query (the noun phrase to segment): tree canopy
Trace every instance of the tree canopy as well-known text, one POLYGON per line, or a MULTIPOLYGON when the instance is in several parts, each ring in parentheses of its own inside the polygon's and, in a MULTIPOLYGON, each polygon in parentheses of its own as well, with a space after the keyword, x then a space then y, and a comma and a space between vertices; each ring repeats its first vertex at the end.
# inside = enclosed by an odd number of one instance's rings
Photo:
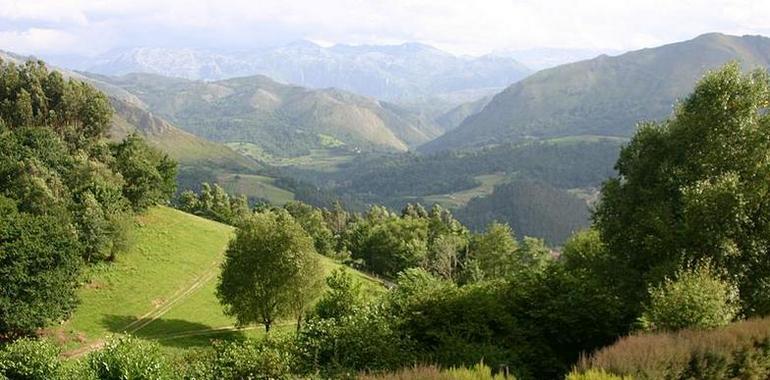
POLYGON ((313 246, 313 241, 297 222, 284 210, 269 210, 254 215, 243 222, 237 230, 236 235, 227 248, 217 288, 217 295, 223 305, 227 314, 235 317, 238 324, 261 323, 268 332, 277 319, 292 316, 301 318, 305 308, 319 292, 321 285, 321 270, 319 260, 313 246))
POLYGON ((616 278, 634 300, 643 300, 648 284, 656 284, 689 262, 707 259, 718 268, 725 268, 730 280, 738 285, 745 310, 749 315, 770 313, 769 292, 770 262, 767 258, 767 250, 770 245, 770 118, 765 110, 770 102, 770 84, 766 70, 743 75, 737 62, 704 76, 692 93, 678 105, 673 117, 666 122, 642 124, 630 143, 623 148, 617 163, 618 177, 610 180, 603 186, 603 196, 595 215, 596 225, 610 252, 625 271, 616 278))

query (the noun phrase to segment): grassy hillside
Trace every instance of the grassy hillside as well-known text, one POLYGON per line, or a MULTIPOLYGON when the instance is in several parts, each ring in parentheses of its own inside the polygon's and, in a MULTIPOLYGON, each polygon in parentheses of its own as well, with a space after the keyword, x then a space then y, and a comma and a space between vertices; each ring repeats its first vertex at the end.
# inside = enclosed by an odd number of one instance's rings
POLYGON ((429 195, 422 197, 424 203, 431 204, 438 203, 444 207, 452 209, 466 205, 472 199, 478 197, 483 197, 489 195, 493 192, 495 186, 505 181, 505 175, 499 174, 488 174, 475 176, 474 178, 479 184, 477 187, 452 193, 445 194, 429 195))
POLYGON ((257 175, 235 174, 227 174, 219 177, 217 183, 221 186, 230 194, 245 194, 249 196, 267 200, 272 204, 282 205, 290 201, 294 200, 294 193, 276 186, 275 183, 275 178, 257 175))
POLYGON ((565 65, 541 71, 513 85, 494 97, 482 111, 469 117, 457 128, 420 148, 425 152, 486 145, 521 140, 580 135, 631 136, 638 120, 657 120, 669 116, 677 100, 689 93, 698 79, 708 70, 716 68, 731 60, 740 60, 746 69, 770 66, 770 38, 755 36, 738 37, 719 34, 706 34, 689 41, 635 51, 613 57, 604 55, 593 59, 565 65))
POLYGON ((153 112, 195 135, 223 143, 243 142, 257 144, 270 155, 288 157, 308 154, 311 149, 326 149, 333 140, 336 149, 343 145, 349 151, 383 150, 401 151, 436 137, 441 131, 431 120, 405 108, 335 89, 311 90, 305 88, 277 83, 264 76, 254 76, 211 82, 192 81, 147 74, 133 74, 119 77, 92 76, 95 80, 108 83, 136 96, 153 112))
MULTIPOLYGON (((90 274, 90 281, 80 289, 81 304, 69 321, 50 333, 62 343, 69 354, 77 354, 100 344, 105 337, 112 333, 128 332, 143 338, 158 341, 168 348, 182 348, 208 344, 209 338, 232 338, 242 334, 260 334, 262 330, 255 325, 241 330, 233 328, 234 320, 224 315, 215 295, 216 281, 222 256, 233 231, 232 227, 164 207, 156 207, 137 217, 133 248, 112 263, 97 267, 90 274)), ((369 292, 381 291, 381 286, 377 281, 353 270, 369 292)), ((324 266, 328 272, 340 265, 322 256, 324 266)))
POLYGON ((239 154, 226 146, 200 138, 173 126, 167 121, 152 114, 132 104, 113 97, 112 102, 115 112, 113 119, 113 126, 110 132, 112 139, 121 139, 131 132, 136 131, 143 135, 149 143, 168 154, 184 166, 201 165, 228 170, 251 171, 259 169, 259 164, 253 160, 239 154))

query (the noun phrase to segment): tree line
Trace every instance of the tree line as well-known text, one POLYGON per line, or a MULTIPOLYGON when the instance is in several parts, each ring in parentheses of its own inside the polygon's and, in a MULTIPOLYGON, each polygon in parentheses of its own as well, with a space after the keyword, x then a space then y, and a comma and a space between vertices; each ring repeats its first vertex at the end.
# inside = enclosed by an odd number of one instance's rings
POLYGON ((85 265, 105 261, 112 261, 131 244, 132 215, 154 204, 165 202, 175 193, 176 163, 163 154, 150 147, 135 133, 118 142, 107 140, 112 114, 110 103, 102 93, 85 83, 65 78, 57 71, 49 71, 41 61, 30 61, 22 65, 0 61, 0 210, 0 322, 0 341, 31 334, 37 329, 66 318, 77 305, 76 290, 81 280, 81 268, 85 265))

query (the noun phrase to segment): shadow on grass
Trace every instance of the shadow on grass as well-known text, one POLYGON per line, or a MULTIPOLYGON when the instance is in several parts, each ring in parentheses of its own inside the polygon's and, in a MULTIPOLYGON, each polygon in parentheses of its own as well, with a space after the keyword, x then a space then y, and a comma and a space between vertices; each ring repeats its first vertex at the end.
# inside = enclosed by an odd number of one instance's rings
POLYGON ((204 324, 177 319, 167 319, 159 318, 154 320, 145 318, 139 319, 133 316, 117 315, 106 315, 102 320, 102 325, 112 333, 127 333, 143 339, 155 341, 164 346, 182 348, 210 346, 211 340, 240 340, 245 338, 241 332, 233 331, 218 331, 211 326, 204 324))

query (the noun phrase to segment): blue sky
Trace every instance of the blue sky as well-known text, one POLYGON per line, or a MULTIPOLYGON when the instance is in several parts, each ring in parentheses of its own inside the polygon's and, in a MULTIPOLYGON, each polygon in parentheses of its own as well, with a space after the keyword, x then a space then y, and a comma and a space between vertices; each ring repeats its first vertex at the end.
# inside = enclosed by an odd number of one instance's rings
POLYGON ((364 1, 341 0, 56 0, 0 0, 0 49, 41 56, 66 54, 95 55, 114 48, 140 46, 243 49, 280 44, 299 39, 307 39, 324 44, 342 43, 357 44, 390 44, 412 41, 427 43, 457 54, 478 55, 494 51, 508 51, 543 47, 619 51, 648 47, 691 38, 705 32, 717 31, 732 34, 770 34, 770 1, 750 0, 731 1, 651 0, 609 1, 587 0, 576 1, 496 0, 390 0, 364 1))

